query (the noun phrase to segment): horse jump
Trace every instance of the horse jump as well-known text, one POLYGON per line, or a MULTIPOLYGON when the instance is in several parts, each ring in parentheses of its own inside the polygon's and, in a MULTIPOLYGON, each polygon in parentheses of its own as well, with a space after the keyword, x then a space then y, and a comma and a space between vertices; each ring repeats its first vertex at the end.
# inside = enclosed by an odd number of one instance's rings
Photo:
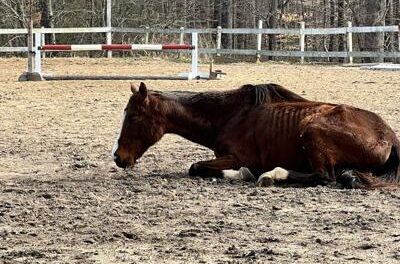
POLYGON ((42 37, 42 33, 35 33, 35 46, 34 50, 35 54, 35 73, 39 74, 41 79, 48 80, 81 80, 85 79, 118 80, 128 80, 137 79, 141 80, 148 79, 164 79, 183 80, 200 78, 200 74, 198 70, 198 33, 192 33, 192 45, 184 44, 100 44, 78 45, 59 44, 51 45, 41 45, 42 37), (191 64, 191 72, 177 76, 168 77, 170 76, 56 76, 42 75, 42 52, 52 52, 57 51, 62 52, 85 51, 132 51, 137 51, 141 50, 152 51, 183 50, 191 50, 192 63, 191 64))

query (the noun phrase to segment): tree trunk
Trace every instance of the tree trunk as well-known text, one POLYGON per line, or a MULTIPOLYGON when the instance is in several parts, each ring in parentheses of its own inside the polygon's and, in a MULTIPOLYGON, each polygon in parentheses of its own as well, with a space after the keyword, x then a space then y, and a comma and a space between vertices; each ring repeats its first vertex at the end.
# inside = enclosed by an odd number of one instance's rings
MULTIPOLYGON (((54 18, 52 4, 52 0, 40 0, 39 5, 41 13, 41 21, 40 23, 42 27, 49 28, 54 28, 54 18)), ((45 38, 45 42, 48 43, 55 44, 55 34, 46 34, 45 38)))
MULTIPOLYGON (((269 28, 275 28, 277 27, 278 13, 278 8, 279 8, 278 4, 278 0, 271 0, 271 5, 269 21, 269 28)), ((269 36, 269 42, 268 44, 269 50, 276 50, 277 41, 276 40, 276 35, 274 34, 270 35, 269 36)), ((274 58, 272 57, 268 58, 271 60, 274 58)))
MULTIPOLYGON (((52 0, 48 0, 49 19, 50 28, 54 28, 55 27, 54 18, 53 6, 53 2, 52 0)), ((50 43, 55 44, 56 44, 56 36, 53 32, 53 34, 51 34, 50 43)))
MULTIPOLYGON (((366 0, 365 5, 366 12, 364 25, 369 26, 381 26, 385 24, 385 16, 386 0, 366 0)), ((365 41, 364 50, 368 51, 372 51, 383 52, 384 50, 384 33, 369 33, 365 35, 365 41)), ((370 62, 384 62, 383 56, 379 58, 365 58, 365 62, 369 63, 370 62)))
MULTIPOLYGON (((29 19, 26 14, 23 4, 19 1, 18 0, 15 4, 15 9, 19 15, 20 16, 18 20, 18 26, 16 27, 23 28, 28 28, 29 26, 29 19)), ((21 42, 20 40, 15 44, 18 46, 26 46, 28 39, 26 35, 21 42)))
MULTIPOLYGON (((335 0, 329 0, 329 5, 330 9, 329 16, 329 27, 332 28, 336 27, 335 19, 336 15, 335 4, 335 0)), ((330 37, 329 44, 329 51, 335 51, 335 35, 331 35, 330 37)))
MULTIPOLYGON (((390 25, 395 25, 395 10, 393 0, 388 0, 387 5, 388 3, 388 12, 386 18, 386 23, 390 25)), ((396 34, 393 32, 387 34, 389 34, 389 44, 388 42, 389 50, 392 52, 396 51, 396 34)), ((393 59, 392 62, 395 62, 396 60, 397 59, 393 59)))
POLYGON ((214 1, 213 16, 213 22, 214 20, 213 28, 217 28, 217 27, 222 25, 221 14, 222 10, 221 6, 221 2, 220 0, 216 0, 214 1))
MULTIPOLYGON (((256 0, 252 0, 251 3, 251 10, 249 18, 251 19, 251 27, 253 28, 257 28, 258 26, 258 19, 255 11, 256 9, 256 0)), ((249 43, 251 47, 252 43, 256 43, 257 37, 256 35, 250 35, 246 37, 249 39, 247 39, 246 48, 248 43, 249 43)))
MULTIPOLYGON (((327 8, 328 10, 327 5, 327 0, 323 0, 323 7, 324 5, 323 11, 324 9, 323 16, 323 28, 327 28, 327 8)), ((327 50, 327 37, 325 36, 323 36, 323 50, 327 50)))
MULTIPOLYGON (((224 28, 232 28, 233 26, 233 17, 232 10, 233 12, 232 4, 232 0, 221 0, 221 27, 224 28)), ((233 34, 222 34, 221 43, 222 47, 227 49, 231 49, 232 48, 233 40, 233 34)))
MULTIPOLYGON (((344 18, 345 8, 345 1, 343 0, 337 0, 337 5, 338 23, 338 27, 345 27, 346 25, 345 16, 344 18)), ((344 35, 339 35, 338 38, 338 50, 340 51, 344 51, 345 49, 345 40, 346 40, 344 35)), ((339 62, 342 63, 344 62, 344 58, 339 58, 339 62)))

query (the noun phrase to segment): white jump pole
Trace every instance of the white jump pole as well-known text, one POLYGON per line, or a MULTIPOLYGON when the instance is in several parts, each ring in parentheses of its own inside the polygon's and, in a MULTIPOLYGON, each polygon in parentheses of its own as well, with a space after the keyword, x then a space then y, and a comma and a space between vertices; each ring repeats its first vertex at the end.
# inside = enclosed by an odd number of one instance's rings
POLYGON ((194 32, 192 34, 192 46, 194 46, 194 49, 192 49, 192 67, 191 72, 188 77, 190 77, 187 79, 194 79, 198 77, 198 33, 194 32))
POLYGON ((42 42, 42 35, 40 32, 36 32, 38 33, 35 33, 35 44, 34 48, 35 58, 35 72, 41 75, 41 52, 39 48, 41 46, 42 42))

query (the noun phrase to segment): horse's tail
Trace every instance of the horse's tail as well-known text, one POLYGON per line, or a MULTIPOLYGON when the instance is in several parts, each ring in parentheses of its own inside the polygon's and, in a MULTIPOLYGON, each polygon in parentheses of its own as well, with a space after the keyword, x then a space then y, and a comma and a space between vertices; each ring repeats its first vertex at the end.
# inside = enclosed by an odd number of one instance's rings
POLYGON ((375 173, 376 175, 371 174, 373 173, 362 173, 358 172, 357 175, 359 179, 362 183, 361 188, 370 189, 375 189, 379 188, 388 189, 396 189, 400 188, 399 181, 400 183, 400 143, 399 141, 395 136, 389 157, 386 162, 380 173, 375 173))
POLYGON ((387 182, 397 184, 399 184, 400 180, 400 144, 399 140, 395 137, 391 151, 390 155, 385 165, 385 167, 386 171, 382 174, 381 178, 382 178, 387 182))

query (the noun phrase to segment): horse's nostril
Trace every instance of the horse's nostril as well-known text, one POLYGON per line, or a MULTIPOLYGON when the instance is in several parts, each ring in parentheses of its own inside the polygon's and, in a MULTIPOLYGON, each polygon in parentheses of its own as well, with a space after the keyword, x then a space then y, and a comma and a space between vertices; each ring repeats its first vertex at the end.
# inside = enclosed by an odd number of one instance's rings
POLYGON ((120 156, 118 154, 114 154, 113 157, 114 160, 117 164, 120 160, 120 156))
POLYGON ((116 165, 119 167, 124 169, 128 167, 129 164, 127 164, 129 163, 123 160, 117 155, 115 157, 114 155, 114 160, 116 165))

